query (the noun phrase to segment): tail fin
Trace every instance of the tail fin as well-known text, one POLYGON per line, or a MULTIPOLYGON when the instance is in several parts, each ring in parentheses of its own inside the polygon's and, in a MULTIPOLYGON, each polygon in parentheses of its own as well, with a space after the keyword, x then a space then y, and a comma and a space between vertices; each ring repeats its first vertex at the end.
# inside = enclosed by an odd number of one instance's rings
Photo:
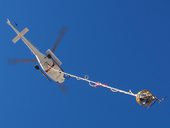
POLYGON ((7 18, 7 24, 11 24, 10 20, 7 18))
POLYGON ((21 32, 15 37, 14 37, 12 41, 14 42, 12 43, 15 43, 25 35, 29 30, 30 29, 26 28, 21 32))

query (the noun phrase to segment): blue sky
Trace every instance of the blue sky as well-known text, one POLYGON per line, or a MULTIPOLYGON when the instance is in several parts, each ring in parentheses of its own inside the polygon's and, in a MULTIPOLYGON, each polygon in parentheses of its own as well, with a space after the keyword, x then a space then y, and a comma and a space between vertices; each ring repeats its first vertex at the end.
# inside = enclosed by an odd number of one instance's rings
POLYGON ((133 0, 65 0, 7 0, 0 0, 0 51, 1 59, 0 64, 1 68, 0 79, 0 128, 88 128, 125 128, 136 128, 151 127, 158 128, 162 127, 165 128, 170 127, 170 104, 169 100, 170 80, 170 39, 169 35, 170 31, 170 2, 167 0, 145 0, 141 1, 133 0), (150 109, 146 109, 136 104, 134 97, 128 96, 121 94, 114 94, 103 88, 91 88, 84 82, 78 81, 71 79, 65 82, 67 88, 67 92, 62 92, 55 83, 50 82, 34 69, 35 63, 25 64, 10 65, 6 62, 11 58, 35 58, 28 49, 20 40, 15 46, 11 40, 15 35, 6 23, 6 18, 18 23, 18 29, 21 30, 27 26, 30 30, 26 36, 40 51, 44 52, 49 48, 51 48, 57 37, 59 29, 63 26, 67 26, 69 30, 63 39, 55 54, 60 58, 63 63, 62 67, 67 72, 82 76, 88 74, 92 80, 99 81, 124 90, 131 90, 135 93, 143 89, 149 89, 159 97, 167 96, 167 100, 160 104, 156 104, 150 109))

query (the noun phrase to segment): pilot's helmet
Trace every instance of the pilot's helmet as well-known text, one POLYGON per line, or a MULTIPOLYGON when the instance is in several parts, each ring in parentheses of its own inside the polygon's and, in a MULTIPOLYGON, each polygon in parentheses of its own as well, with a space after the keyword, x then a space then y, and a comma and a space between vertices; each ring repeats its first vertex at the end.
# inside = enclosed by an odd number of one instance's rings
POLYGON ((152 106, 152 104, 155 100, 155 98, 151 92, 147 90, 143 90, 139 92, 138 92, 136 96, 136 99, 137 103, 145 107, 149 107, 151 104, 152 106))

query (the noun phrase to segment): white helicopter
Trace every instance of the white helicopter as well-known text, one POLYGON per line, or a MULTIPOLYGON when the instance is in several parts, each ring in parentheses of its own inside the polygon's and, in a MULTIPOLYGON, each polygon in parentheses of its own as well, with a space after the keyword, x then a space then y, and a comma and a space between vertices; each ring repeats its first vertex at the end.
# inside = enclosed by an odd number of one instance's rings
POLYGON ((51 80, 60 84, 62 84, 65 80, 65 76, 61 67, 62 62, 54 55, 54 51, 56 50, 58 45, 60 41, 62 36, 64 35, 65 31, 65 29, 60 32, 60 35, 56 42, 54 46, 51 50, 49 48, 46 52, 46 54, 41 53, 36 47, 32 45, 30 41, 27 40, 24 36, 29 30, 28 28, 24 28, 23 31, 19 32, 12 24, 8 18, 7 20, 7 24, 14 30, 17 35, 13 40, 12 39, 13 43, 15 43, 20 39, 24 42, 26 46, 30 49, 33 54, 35 55, 36 59, 28 60, 30 59, 16 60, 14 61, 19 62, 36 62, 36 60, 39 64, 40 65, 36 65, 35 68, 36 69, 40 71, 41 71, 42 74, 50 80, 51 80))
POLYGON ((98 87, 98 86, 106 88, 110 90, 115 93, 116 92, 117 92, 129 95, 136 97, 136 99, 137 103, 145 107, 151 107, 156 101, 160 103, 161 102, 166 98, 159 99, 155 96, 148 90, 143 90, 139 92, 136 94, 132 93, 130 89, 127 93, 127 91, 124 91, 99 82, 92 81, 90 80, 86 77, 85 78, 70 74, 63 71, 61 67, 62 62, 55 56, 53 52, 55 51, 61 39, 61 38, 64 34, 66 29, 62 30, 60 33, 60 35, 56 42, 54 46, 51 50, 49 48, 46 52, 46 54, 43 54, 30 43, 24 36, 29 30, 30 29, 26 28, 21 32, 20 32, 13 26, 9 20, 8 18, 7 20, 7 24, 15 31, 17 35, 12 41, 15 43, 20 39, 24 42, 34 55, 35 55, 36 59, 31 59, 33 60, 28 59, 18 60, 14 60, 14 63, 23 62, 37 62, 38 60, 39 65, 36 65, 35 68, 36 69, 40 71, 44 76, 50 80, 54 80, 53 81, 58 83, 61 84, 65 81, 66 77, 70 77, 75 78, 78 80, 82 80, 88 82, 90 86, 94 87, 98 87), (40 64, 40 68, 39 66, 40 64))

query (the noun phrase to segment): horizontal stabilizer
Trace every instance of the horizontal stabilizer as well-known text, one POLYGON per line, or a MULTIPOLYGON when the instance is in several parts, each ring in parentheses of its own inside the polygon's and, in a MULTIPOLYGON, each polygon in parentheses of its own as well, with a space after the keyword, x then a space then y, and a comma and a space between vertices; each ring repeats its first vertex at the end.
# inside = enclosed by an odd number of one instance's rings
POLYGON ((26 28, 14 38, 13 38, 12 42, 13 40, 13 43, 15 43, 25 35, 29 30, 30 29, 26 28))

